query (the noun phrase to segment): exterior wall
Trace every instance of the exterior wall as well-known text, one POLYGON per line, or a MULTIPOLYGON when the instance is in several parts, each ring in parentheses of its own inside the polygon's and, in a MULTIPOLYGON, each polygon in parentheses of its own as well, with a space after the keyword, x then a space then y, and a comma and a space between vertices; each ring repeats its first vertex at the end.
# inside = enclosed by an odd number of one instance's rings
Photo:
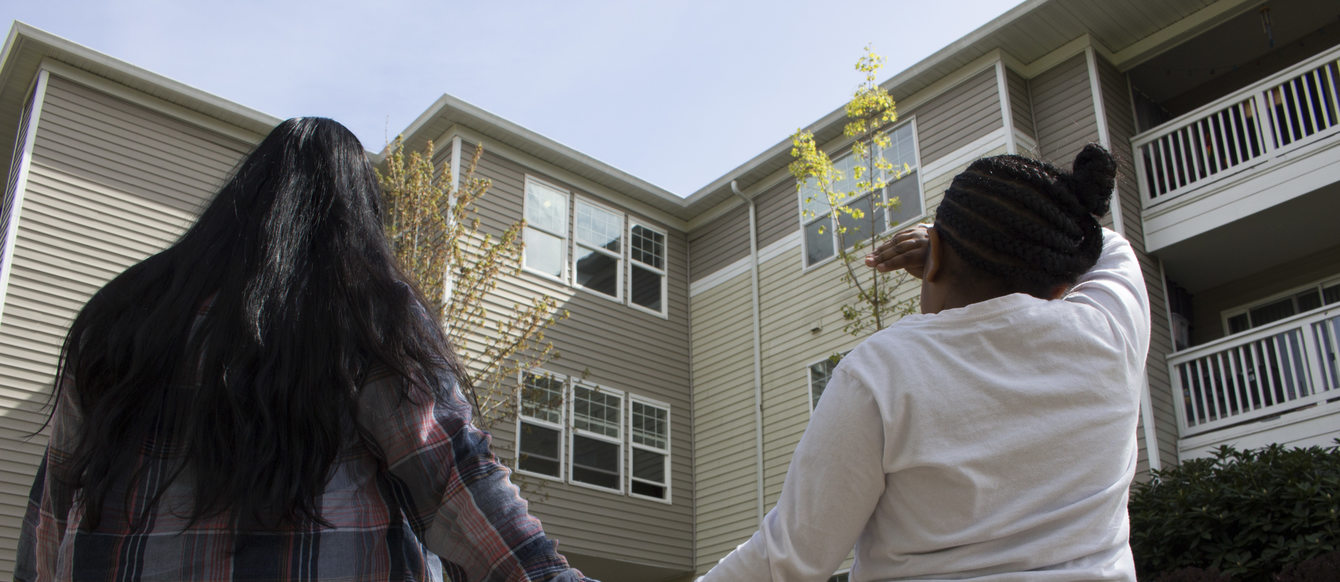
MULTIPOLYGON (((947 91, 934 97, 910 112, 917 117, 918 142, 922 165, 926 165, 959 150, 981 137, 1004 126, 995 67, 989 67, 947 91)), ((905 117, 909 112, 900 112, 900 117, 905 117)))
POLYGON ((1064 168, 1069 168, 1075 156, 1087 143, 1099 141, 1092 93, 1085 56, 1081 53, 1034 77, 1029 82, 1039 153, 1042 158, 1064 168))
MULTIPOLYGON (((517 479, 532 499, 532 512, 544 522, 547 534, 561 541, 562 552, 681 571, 691 568, 694 496, 692 430, 689 367, 686 237, 661 222, 623 210, 630 216, 667 233, 667 318, 663 318, 539 275, 524 273, 501 283, 489 307, 494 320, 508 317, 516 303, 527 303, 542 293, 556 298, 571 317, 553 324, 545 334, 561 355, 544 366, 547 371, 571 375, 601 386, 669 404, 671 424, 671 504, 518 474, 517 479)), ((497 152, 486 141, 477 174, 493 183, 480 204, 481 229, 496 235, 523 217, 524 181, 527 174, 568 190, 575 196, 615 207, 599 193, 590 192, 557 175, 497 152)), ((492 428, 495 449, 503 456, 515 458, 516 424, 510 419, 492 428)), ((476 145, 464 142, 461 163, 466 166, 476 145)))
POLYGON ((688 243, 692 257, 689 275, 691 281, 696 281, 736 261, 743 260, 749 254, 748 211, 747 206, 741 203, 706 225, 689 234, 688 243))
POLYGON ((720 284, 695 294, 691 302, 694 398, 693 416, 695 449, 694 466, 697 505, 694 529, 695 551, 694 567, 697 572, 704 572, 759 527, 757 486, 753 354, 752 280, 747 270, 720 284))
POLYGON ((1009 95, 1013 125, 1015 132, 1025 135, 1032 139, 1036 140, 1032 101, 1027 80, 1017 73, 1007 68, 1006 72, 1007 88, 1009 95))
MULTIPOLYGON (((1111 151, 1118 160, 1116 212, 1120 212, 1123 235, 1130 241, 1140 261, 1149 296, 1151 312, 1151 342, 1147 362, 1147 374, 1149 393, 1154 420, 1153 425, 1160 467, 1171 467, 1177 463, 1176 441, 1178 434, 1166 357, 1174 351, 1163 277, 1158 259, 1146 252, 1139 189, 1134 167, 1131 140, 1136 131, 1128 78, 1101 57, 1095 57, 1111 151)), ((1146 442, 1145 418, 1142 413, 1138 435, 1141 455, 1136 474, 1143 478, 1150 467, 1146 442)))
POLYGON ((0 404, 5 421, 1 424, 0 493, 0 577, 11 577, 16 541, 30 486, 45 443, 45 435, 31 436, 45 422, 50 387, 67 326, 84 303, 105 281, 177 239, 250 145, 51 74, 36 126, 36 134, 0 331, 0 404))

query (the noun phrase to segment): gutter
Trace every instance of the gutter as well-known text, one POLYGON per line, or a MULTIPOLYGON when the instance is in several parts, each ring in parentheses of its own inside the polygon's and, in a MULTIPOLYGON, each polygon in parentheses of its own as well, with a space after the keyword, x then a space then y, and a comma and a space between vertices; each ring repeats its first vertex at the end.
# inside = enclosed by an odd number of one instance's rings
POLYGON ((754 201, 741 192, 735 179, 730 182, 730 190, 747 204, 749 221, 750 266, 752 289, 751 297, 753 324, 754 415, 755 424, 756 474, 757 501, 756 505, 757 519, 761 528, 764 515, 764 474, 762 373, 760 288, 757 231, 756 207, 754 201))

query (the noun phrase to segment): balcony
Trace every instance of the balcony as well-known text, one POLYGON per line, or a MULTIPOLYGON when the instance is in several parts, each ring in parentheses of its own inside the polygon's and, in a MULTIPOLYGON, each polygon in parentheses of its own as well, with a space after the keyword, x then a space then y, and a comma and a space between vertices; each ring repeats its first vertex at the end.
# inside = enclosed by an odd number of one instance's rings
MULTIPOLYGON (((1332 198, 1325 190, 1340 182, 1340 76, 1339 45, 1132 138, 1132 142, 1142 203, 1147 248, 1152 252, 1174 246, 1262 212, 1306 198, 1332 198)), ((1315 205, 1331 204, 1324 200, 1298 202, 1311 210, 1294 213, 1300 221, 1315 219, 1315 205)), ((1193 244, 1203 249, 1210 245, 1193 244)))
POLYGON ((1340 372, 1336 356, 1340 348, 1340 307, 1332 306, 1303 314, 1173 354, 1168 361, 1180 434, 1179 449, 1184 456, 1196 456, 1219 444, 1239 442, 1256 434, 1265 442, 1303 442, 1307 444, 1329 444, 1328 434, 1340 423, 1340 372), (1315 436, 1323 442, 1304 442, 1315 436))

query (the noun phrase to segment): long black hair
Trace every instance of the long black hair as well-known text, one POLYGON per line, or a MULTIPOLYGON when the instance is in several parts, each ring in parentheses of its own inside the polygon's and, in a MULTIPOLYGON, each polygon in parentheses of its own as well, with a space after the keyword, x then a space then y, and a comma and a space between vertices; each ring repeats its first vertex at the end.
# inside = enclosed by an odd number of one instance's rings
POLYGON ((73 398, 84 419, 68 471, 54 476, 82 490, 87 515, 95 528, 112 494, 141 478, 141 454, 161 455, 178 474, 191 473, 195 498, 192 520, 222 514, 257 525, 321 521, 317 502, 351 426, 359 385, 378 365, 405 377, 405 398, 431 398, 443 373, 469 383, 436 321, 423 309, 422 297, 399 269, 382 230, 379 185, 362 146, 350 130, 327 118, 294 118, 281 123, 241 163, 194 224, 174 245, 125 271, 96 293, 76 318, 65 341, 62 371, 73 377, 73 398))
POLYGON ((986 279, 1001 292, 1021 292, 1045 298, 1059 285, 1070 285, 1095 264, 1101 252, 1102 238, 1099 220, 1107 214, 1115 183, 1116 163, 1112 155, 1098 144, 1088 144, 1077 156, 1069 173, 1045 162, 1017 155, 1002 155, 979 159, 954 178, 936 214, 935 227, 942 239, 973 269, 972 277, 986 279))

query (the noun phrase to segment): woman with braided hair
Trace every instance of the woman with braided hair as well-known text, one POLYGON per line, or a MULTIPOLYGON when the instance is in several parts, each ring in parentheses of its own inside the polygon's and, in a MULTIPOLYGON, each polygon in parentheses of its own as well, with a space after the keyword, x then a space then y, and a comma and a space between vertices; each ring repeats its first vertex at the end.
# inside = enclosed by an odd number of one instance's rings
POLYGON ((702 580, 825 580, 855 547, 852 581, 958 579, 987 580, 1134 580, 1126 502, 1136 463, 1136 422, 1149 334, 1148 300, 1137 260, 1127 241, 1098 224, 1109 208, 1116 163, 1105 149, 1090 144, 1077 156, 1071 173, 1029 158, 1010 155, 979 159, 952 180, 932 225, 903 230, 865 259, 869 266, 884 271, 903 269, 922 279, 921 314, 909 316, 866 340, 842 360, 832 377, 791 462, 780 499, 756 534, 724 559, 702 580))

